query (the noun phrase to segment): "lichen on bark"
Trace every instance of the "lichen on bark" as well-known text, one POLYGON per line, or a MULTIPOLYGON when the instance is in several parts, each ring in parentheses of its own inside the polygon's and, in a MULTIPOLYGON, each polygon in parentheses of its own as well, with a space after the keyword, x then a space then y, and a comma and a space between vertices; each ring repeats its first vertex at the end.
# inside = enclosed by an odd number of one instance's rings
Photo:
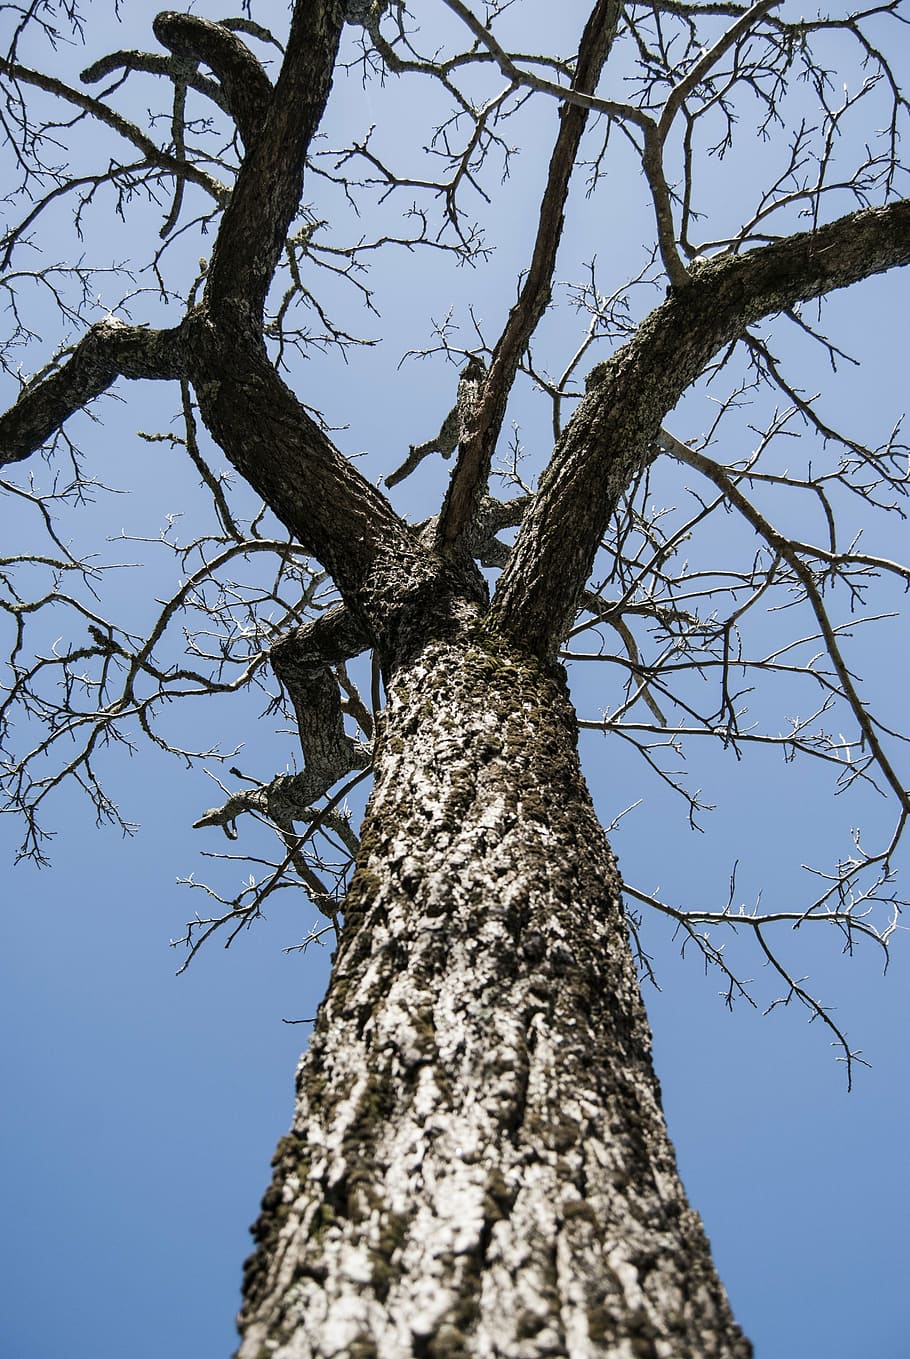
MULTIPOLYGON (((821 150, 817 190, 787 188, 795 163, 736 235, 694 249, 689 153, 679 186, 671 126, 691 99, 722 112, 737 83, 780 109, 797 51, 808 61, 810 26, 825 42, 846 29, 860 40, 869 93, 890 69, 853 16, 790 25, 767 0, 747 8, 668 5, 651 21, 614 0, 593 0, 573 58, 511 56, 491 31, 510 6, 492 6, 484 21, 453 0, 446 14, 469 26, 468 51, 414 62, 419 8, 298 0, 283 43, 250 18, 214 21, 165 11, 153 26, 167 53, 116 52, 86 68, 85 81, 117 76, 98 99, 5 56, 0 71, 20 92, 33 87, 79 113, 47 124, 53 145, 87 115, 140 151, 141 165, 112 164, 105 175, 159 195, 161 176, 175 184, 162 239, 178 224, 185 187, 203 188, 220 216, 181 321, 166 331, 95 316, 85 297, 66 321, 85 314, 85 334, 30 380, 0 419, 0 465, 28 458, 119 379, 180 381, 190 451, 193 408, 225 458, 337 590, 341 604, 299 627, 314 599, 290 602, 291 632, 278 638, 263 611, 243 636, 270 636, 272 666, 296 715, 305 770, 231 796, 196 824, 229 827, 240 810, 266 813, 297 868, 295 821, 373 753, 375 778, 330 987, 299 1075, 296 1123, 278 1147, 245 1284, 243 1359, 301 1356, 662 1356, 746 1356, 700 1226, 684 1197, 664 1122, 614 862, 578 767, 576 721, 555 656, 572 632, 579 606, 616 627, 643 698, 669 736, 626 622, 642 578, 609 607, 591 588, 595 560, 606 549, 622 576, 624 532, 609 529, 644 471, 667 448, 709 477, 729 507, 742 508, 743 463, 717 464, 662 429, 664 419, 715 356, 763 319, 910 260, 910 201, 893 199, 896 139, 882 164, 874 150, 853 183, 861 209, 827 221, 827 150, 821 150), (309 290, 320 263, 355 283, 367 251, 428 245, 477 261, 486 249, 464 215, 459 182, 486 197, 481 170, 508 110, 539 96, 552 100, 556 124, 531 240, 508 315, 479 324, 455 414, 434 443, 458 458, 446 493, 412 526, 332 439, 311 378, 290 387, 296 304, 313 305, 339 354, 354 340, 309 290), (609 314, 633 285, 603 299, 591 264, 590 331, 555 384, 531 358, 538 325, 551 303, 563 225, 592 112, 640 145, 666 294, 633 329, 609 314), (336 160, 338 218, 319 220, 306 192, 328 164, 314 142, 337 74, 353 71, 344 23, 362 25, 362 71, 422 77, 455 98, 453 123, 470 127, 452 182, 414 183, 353 142, 336 160), (489 480, 516 381, 522 371, 553 399, 553 438, 536 487, 507 505, 491 499, 489 480), (437 235, 415 200, 406 235, 351 231, 340 202, 381 186, 383 202, 420 188, 445 206, 437 235), (372 746, 346 729, 337 666, 370 648, 388 687, 387 711, 359 719, 372 746), (656 65, 642 37, 639 93, 617 105, 601 76, 616 44, 641 37, 650 22, 678 30, 656 65), (169 80, 173 117, 152 116, 153 138, 107 103, 132 70, 169 80), (223 154, 195 153, 182 116, 188 89, 230 118, 223 154), (589 345, 615 343, 565 419, 589 345), (475 108, 472 82, 485 68, 509 89, 475 108), (806 211, 812 230, 777 237, 776 209, 806 211), (268 320, 265 308, 285 261, 293 286, 268 320), (244 38, 282 52, 261 61, 244 38), (498 569, 492 602, 481 566, 498 569), (753 39, 765 65, 744 60, 753 39), (516 527, 511 546, 494 535, 516 527)), ((745 520, 783 561, 812 607, 862 740, 908 817, 907 791, 888 759, 820 601, 838 573, 858 595, 871 559, 836 553, 833 515, 828 549, 789 543, 751 507, 745 520)), ((697 670, 721 633, 650 598, 645 614, 697 670)), ((105 678, 125 649, 99 628, 91 605, 93 648, 73 650, 67 664, 89 657, 105 678)), ((30 206, 2 248, 7 263, 59 192, 94 182, 72 178, 30 206)), ((840 441, 891 488, 893 457, 840 441)), ((22 139, 24 186, 46 180, 31 131, 22 139)), ((703 730, 734 746, 725 677, 721 706, 703 730)), ((134 663, 163 687, 181 668, 153 669, 150 642, 134 663)), ((30 717, 44 709, 27 683, 49 660, 17 684, 30 717)), ((796 389, 793 408, 831 435, 796 389)), ((730 593, 752 590, 760 554, 730 593)), ((849 490, 871 500, 865 469, 849 490)), ((807 155, 802 115, 792 155, 807 155)), ((450 358, 453 326, 435 328, 450 358)), ((334 892, 313 895, 334 919, 334 892)), ((588 187, 607 174, 596 155, 588 187)))
POLYGON ((431 642, 393 672, 377 755, 376 777, 330 986, 299 1074, 299 1103, 291 1138, 283 1141, 263 1215, 260 1247, 248 1270, 240 1359, 252 1359, 266 1343, 277 1359, 306 1355, 446 1356, 643 1355, 749 1355, 715 1274, 699 1219, 686 1202, 662 1114, 644 1014, 622 912, 618 871, 579 770, 574 715, 560 670, 478 629, 469 637, 431 642))

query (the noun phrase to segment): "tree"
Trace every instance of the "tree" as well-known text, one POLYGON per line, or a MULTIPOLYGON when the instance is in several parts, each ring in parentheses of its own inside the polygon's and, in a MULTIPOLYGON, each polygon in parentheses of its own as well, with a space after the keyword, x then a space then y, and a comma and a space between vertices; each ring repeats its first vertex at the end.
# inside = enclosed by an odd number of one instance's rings
POLYGON ((165 735, 160 712, 176 698, 263 689, 297 723, 304 768, 261 783, 232 768, 223 803, 198 819, 235 837, 247 813, 275 830, 280 852, 233 897, 208 886, 217 909, 187 927, 188 957, 211 935, 241 932, 280 888, 304 885, 338 939, 331 982, 300 1074, 295 1126, 279 1146, 247 1270, 240 1354, 749 1354, 681 1185, 663 1118, 636 969, 637 903, 669 916, 737 997, 748 988, 705 926, 749 933, 785 986, 855 1059, 840 1029, 768 941, 774 925, 826 921, 852 943, 887 945, 894 921, 893 861, 908 809, 894 722, 871 711, 846 634, 873 581, 886 608, 910 570, 881 546, 906 494, 906 452, 896 429, 878 444, 838 430, 790 370, 789 328, 842 364, 847 343, 822 333, 812 302, 910 260, 910 203, 900 197, 899 134, 907 111, 889 37, 904 20, 900 0, 844 18, 789 19, 778 5, 594 4, 563 56, 525 52, 527 9, 446 1, 429 17, 392 5, 299 0, 285 39, 252 15, 219 22, 166 11, 152 25, 160 49, 104 55, 75 80, 30 66, 20 49, 66 22, 81 32, 78 7, 34 4, 17 13, 3 73, 18 182, 2 261, 14 327, 4 357, 8 373, 47 326, 15 298, 30 287, 54 299, 66 333, 0 420, 0 456, 7 465, 49 448, 71 476, 14 492, 42 517, 52 545, 4 559, 13 676, 3 706, 6 794, 25 819, 24 855, 43 856, 43 805, 66 778, 81 784, 101 819, 118 819, 102 751, 137 728, 189 762, 217 757, 165 735), (579 769, 577 717, 560 659, 604 658, 623 678, 598 726, 631 742, 698 816, 699 801, 671 770, 679 743, 712 737, 735 757, 762 743, 830 765, 843 790, 881 789, 896 813, 878 848, 856 845, 797 909, 684 910, 626 884, 631 909, 622 912, 619 874, 579 769), (490 243, 471 214, 492 198, 509 209, 507 121, 529 119, 549 157, 513 301, 492 321, 471 310, 442 317, 423 353, 453 360, 459 383, 429 438, 385 463, 387 489, 415 474, 434 453, 457 457, 436 511, 411 524, 339 448, 298 356, 356 352, 342 285, 371 307, 363 266, 382 247, 481 270, 490 243), (172 525, 163 537, 184 575, 143 638, 96 610, 101 568, 69 550, 53 514, 92 495, 90 467, 70 437, 80 413, 123 378, 179 384, 183 432, 154 436, 182 445, 211 499, 216 526, 184 543, 172 525), (614 175, 629 157, 637 165, 653 242, 621 285, 605 292, 599 264, 568 295, 585 319, 574 344, 548 330, 564 221, 613 194, 614 175), (30 251, 69 202, 80 234, 112 203, 123 216, 158 207, 147 278, 99 321, 93 308, 101 279, 85 259, 35 263, 30 251), (361 91, 391 107, 372 132, 344 128, 339 96, 361 91), (709 178, 752 135, 749 184, 718 200, 709 178), (706 433, 684 442, 672 414, 688 394, 716 403, 706 433), (538 457, 533 486, 505 421, 532 408, 538 457), (781 736, 776 682, 815 691, 816 703, 781 736), (409 145, 394 100, 420 81, 429 114, 409 145), (146 132, 129 96, 140 78, 170 116, 146 132), (668 517, 654 502, 685 469, 695 508, 668 517), (209 437, 256 496, 253 505, 210 468, 209 437), (343 807, 369 769, 374 782, 358 838, 343 807), (726 513, 741 525, 723 561, 704 528, 726 513), (86 170, 68 152, 88 118, 113 142, 91 141, 86 170), (789 438, 797 429, 816 442, 793 470, 789 438), (179 618, 189 619, 184 657, 166 650, 179 618), (340 150, 320 140, 334 113, 348 141, 340 150))

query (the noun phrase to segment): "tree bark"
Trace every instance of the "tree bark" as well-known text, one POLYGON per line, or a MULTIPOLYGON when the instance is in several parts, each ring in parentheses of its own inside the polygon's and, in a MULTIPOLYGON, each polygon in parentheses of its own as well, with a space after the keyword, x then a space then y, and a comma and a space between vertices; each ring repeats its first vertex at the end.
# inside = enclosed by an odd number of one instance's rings
POLYGON ((687 1203, 663 1117, 647 1025, 622 912, 618 872, 579 770, 576 722, 560 670, 523 654, 480 626, 426 645, 394 667, 377 747, 375 780, 333 975, 298 1075, 298 1104, 292 1132, 280 1142, 247 1267, 239 1359, 317 1356, 433 1357, 645 1356, 677 1359, 750 1355, 712 1264, 700 1220, 687 1203))
POLYGON ((541 654, 553 654, 567 633, 608 524, 622 496, 645 465, 657 455, 660 425, 713 356, 763 318, 898 266, 910 264, 910 199, 849 214, 813 231, 797 234, 743 254, 724 254, 695 268, 686 288, 669 288, 666 301, 650 313, 629 341, 587 375, 586 393, 560 437, 497 585, 493 608, 499 626, 541 654))

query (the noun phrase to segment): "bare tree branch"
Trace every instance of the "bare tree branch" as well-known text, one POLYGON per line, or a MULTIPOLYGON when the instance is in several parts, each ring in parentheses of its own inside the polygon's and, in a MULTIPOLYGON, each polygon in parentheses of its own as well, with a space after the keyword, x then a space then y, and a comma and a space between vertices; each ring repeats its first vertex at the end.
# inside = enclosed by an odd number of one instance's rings
POLYGON ((41 376, 24 387, 16 404, 0 417, 0 465, 24 459, 36 451, 74 414, 110 387, 118 377, 155 379, 179 378, 185 374, 179 331, 157 331, 129 325, 111 317, 94 325, 69 355, 46 376, 41 376))
POLYGON ((206 299, 214 317, 233 325, 254 325, 261 316, 269 286, 300 201, 304 167, 312 138, 322 116, 331 85, 334 62, 342 27, 342 6, 335 0, 313 4, 296 2, 286 52, 264 125, 244 159, 220 229, 207 280, 206 299))
POLYGON ((634 339, 588 376, 588 393, 562 435, 497 590, 492 611, 500 624, 542 651, 552 650, 568 626, 608 521, 622 495, 654 455, 661 424, 680 396, 718 350, 740 337, 758 319, 910 261, 910 202, 904 201, 851 214, 811 233, 802 233, 740 256, 723 256, 697 268, 688 287, 676 291, 643 323, 634 339), (575 550, 565 551, 570 536, 575 550))
POLYGON ((217 76, 223 96, 224 105, 235 120, 245 146, 250 147, 264 124, 271 104, 272 86, 262 66, 246 46, 226 26, 189 15, 166 11, 157 15, 153 24, 155 35, 176 57, 204 62, 217 76))
MULTIPOLYGON (((577 105, 567 105, 560 111, 560 126, 550 159, 530 264, 517 300, 493 352, 469 430, 465 432, 438 523, 437 540, 442 549, 459 539, 470 523, 486 487, 493 452, 500 433, 508 397, 525 350, 549 302, 557 254, 562 235, 565 204, 589 110, 577 105)), ((613 0, 597 0, 582 35, 571 89, 587 93, 594 91, 614 39, 622 8, 613 0)))

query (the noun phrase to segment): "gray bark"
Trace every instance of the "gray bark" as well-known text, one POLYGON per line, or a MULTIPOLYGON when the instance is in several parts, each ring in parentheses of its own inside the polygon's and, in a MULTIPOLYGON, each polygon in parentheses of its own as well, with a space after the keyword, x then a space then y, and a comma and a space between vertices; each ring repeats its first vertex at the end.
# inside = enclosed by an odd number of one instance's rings
MULTIPOLYGON (((232 114, 246 152, 230 195, 198 167, 182 165, 97 100, 6 60, 0 70, 66 100, 122 133, 154 165, 171 167, 225 204, 202 299, 172 331, 102 321, 0 417, 0 465, 26 458, 118 378, 191 381, 205 426, 234 466, 335 581, 345 607, 275 648, 320 779, 351 757, 325 667, 369 645, 378 652, 390 700, 376 736, 375 781, 331 983, 300 1073, 295 1127, 279 1146, 246 1279, 241 1359, 550 1356, 673 1359, 747 1356, 698 1219, 686 1202, 662 1114, 648 1031, 621 909, 619 876, 578 769, 575 717, 552 658, 571 623, 609 519, 630 483, 656 452, 662 420, 715 353, 762 317, 910 261, 910 200, 852 213, 815 230, 673 273, 669 295, 622 348, 596 369, 525 512, 491 606, 471 553, 502 553, 484 493, 512 382, 549 299, 566 198, 588 112, 582 101, 561 108, 527 276, 471 403, 452 480, 432 535, 418 533, 337 449, 270 363, 263 338, 263 305, 301 195, 306 157, 329 95, 342 25, 354 11, 337 0, 298 0, 276 84, 230 30, 169 11, 155 22, 168 58, 121 53, 88 69, 87 79, 120 67, 173 71, 232 114), (321 746, 310 724, 317 706, 332 718, 321 746)), ((593 92, 621 16, 616 0, 594 0, 575 66, 571 95, 593 92)))
POLYGON ((431 642, 396 667, 378 745, 376 778, 331 983, 298 1075, 298 1108, 291 1133, 280 1143, 246 1275, 240 1359, 324 1357, 589 1356, 749 1356, 751 1349, 734 1322, 699 1220, 686 1201, 663 1117, 645 1017, 622 912, 618 872, 578 768, 575 718, 559 672, 505 646, 478 627, 469 635, 431 642))
POLYGON ((599 545, 622 494, 658 452, 661 423, 714 355, 762 318, 910 262, 910 199, 852 213, 824 226, 739 255, 725 255, 696 267, 686 288, 669 288, 667 299, 647 317, 631 340, 587 376, 587 393, 563 431, 523 523, 509 561, 497 585, 493 608, 500 625, 537 652, 553 652, 565 635, 577 609, 599 545))

